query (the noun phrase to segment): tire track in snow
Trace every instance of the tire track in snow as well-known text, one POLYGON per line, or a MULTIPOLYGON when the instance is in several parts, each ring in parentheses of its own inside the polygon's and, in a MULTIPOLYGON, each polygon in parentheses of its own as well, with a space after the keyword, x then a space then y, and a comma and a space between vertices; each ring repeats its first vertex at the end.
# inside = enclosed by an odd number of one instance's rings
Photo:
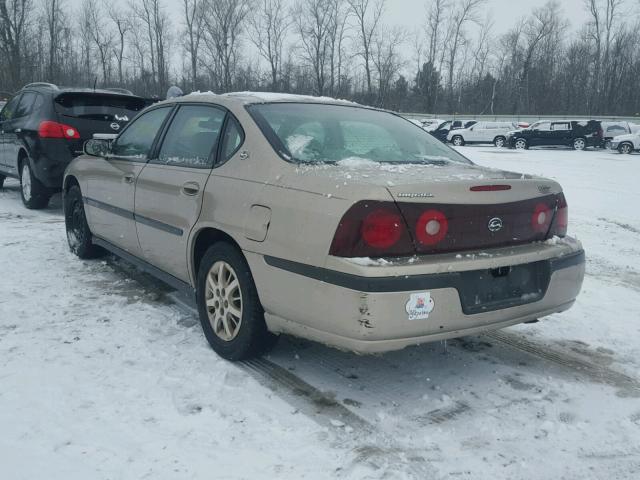
POLYGON ((512 349, 523 352, 572 371, 594 382, 611 386, 618 389, 621 396, 640 397, 640 381, 625 374, 602 365, 590 362, 564 351, 528 340, 519 335, 498 330, 486 333, 483 336, 512 349))

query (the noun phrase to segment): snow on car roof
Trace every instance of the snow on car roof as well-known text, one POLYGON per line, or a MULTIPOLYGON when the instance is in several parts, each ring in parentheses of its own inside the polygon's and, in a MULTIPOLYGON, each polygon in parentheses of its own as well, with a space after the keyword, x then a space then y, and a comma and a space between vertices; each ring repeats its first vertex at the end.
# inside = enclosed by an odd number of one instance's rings
POLYGON ((221 97, 236 98, 248 104, 253 103, 291 102, 318 103, 344 104, 353 105, 358 105, 357 103, 346 100, 339 99, 323 96, 317 96, 301 95, 270 92, 257 92, 246 91, 242 92, 234 92, 221 95, 221 97))

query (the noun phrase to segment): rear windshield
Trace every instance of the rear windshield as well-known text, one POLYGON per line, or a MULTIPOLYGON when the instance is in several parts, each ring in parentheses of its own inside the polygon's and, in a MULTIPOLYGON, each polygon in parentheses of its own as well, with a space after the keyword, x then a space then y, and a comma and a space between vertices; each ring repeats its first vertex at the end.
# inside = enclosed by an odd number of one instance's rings
POLYGON ((125 115, 130 119, 138 112, 146 107, 146 101, 141 98, 133 96, 116 95, 83 93, 66 93, 60 95, 55 99, 57 112, 67 116, 87 118, 98 117, 106 115, 111 116, 119 115, 121 117, 125 115))
POLYGON ((453 162, 469 164, 468 160, 452 149, 444 145, 422 129, 409 121, 394 114, 365 108, 324 104, 282 103, 248 105, 248 110, 274 148, 285 160, 298 163, 333 163, 353 159, 362 159, 383 163, 420 163, 433 164, 453 162))

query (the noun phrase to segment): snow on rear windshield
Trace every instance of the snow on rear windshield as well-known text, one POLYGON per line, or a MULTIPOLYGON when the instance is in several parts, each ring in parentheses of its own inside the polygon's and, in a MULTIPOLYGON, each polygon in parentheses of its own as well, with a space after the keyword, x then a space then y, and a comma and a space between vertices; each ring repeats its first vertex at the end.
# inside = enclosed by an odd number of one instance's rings
POLYGON ((421 164, 454 162, 467 164, 471 162, 430 135, 421 128, 398 116, 385 112, 360 107, 307 103, 268 103, 251 105, 246 107, 276 151, 286 160, 301 163, 353 163, 353 159, 363 160, 370 163, 421 164))

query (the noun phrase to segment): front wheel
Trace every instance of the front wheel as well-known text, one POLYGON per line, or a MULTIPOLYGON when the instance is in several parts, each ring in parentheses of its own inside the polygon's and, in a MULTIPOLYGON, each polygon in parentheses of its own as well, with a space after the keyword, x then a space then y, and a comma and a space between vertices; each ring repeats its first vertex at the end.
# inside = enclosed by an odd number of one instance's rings
POLYGON ((235 247, 227 243, 222 242, 215 244, 209 248, 202 259, 198 273, 196 293, 199 315, 205 336, 215 352, 227 360, 237 361, 259 356, 265 353, 275 345, 278 337, 268 331, 264 317, 264 311, 260 302, 255 284, 248 265, 242 253, 235 247))
POLYGON ((526 140, 521 138, 520 138, 516 140, 514 145, 516 149, 525 150, 523 149, 528 149, 528 145, 526 140))
POLYGON ((586 146, 586 140, 583 138, 575 138, 573 142, 573 149, 579 151, 585 150, 586 146))
POLYGON ((465 142, 462 136, 458 135, 457 135, 452 138, 452 144, 459 147, 462 146, 464 146, 465 142))
POLYGON ((631 144, 627 143, 622 143, 618 148, 619 153, 624 154, 631 154, 633 151, 633 147, 631 144))
POLYGON ((22 164, 20 177, 21 195, 23 203, 28 209, 40 209, 44 208, 48 205, 51 193, 33 174, 28 159, 25 159, 22 164))
POLYGON ((64 202, 63 206, 64 210, 65 222, 68 243, 70 251, 82 259, 86 259, 98 257, 105 252, 100 248, 92 243, 92 235, 86 219, 81 191, 77 184, 70 187, 64 198, 64 202))
POLYGON ((498 148, 502 148, 505 146, 506 142, 506 138, 501 136, 494 138, 494 145, 498 148))

